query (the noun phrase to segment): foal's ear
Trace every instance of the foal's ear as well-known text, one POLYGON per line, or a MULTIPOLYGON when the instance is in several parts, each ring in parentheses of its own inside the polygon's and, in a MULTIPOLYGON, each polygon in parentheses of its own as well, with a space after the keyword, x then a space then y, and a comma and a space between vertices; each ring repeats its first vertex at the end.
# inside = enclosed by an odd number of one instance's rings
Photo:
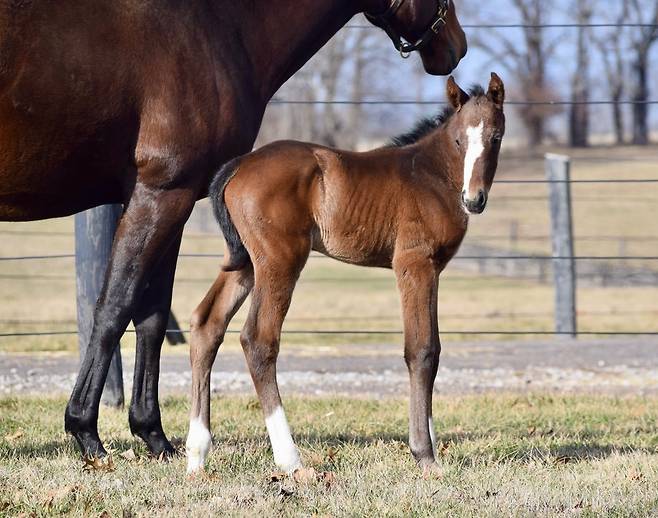
POLYGON ((453 108, 458 112, 464 104, 468 102, 469 98, 468 94, 459 87, 455 81, 453 76, 450 76, 447 82, 447 96, 450 103, 453 108))
POLYGON ((487 94, 487 98, 496 106, 501 109, 502 109, 503 104, 505 96, 505 92, 504 85, 500 77, 494 72, 492 72, 490 82, 488 88, 487 94))

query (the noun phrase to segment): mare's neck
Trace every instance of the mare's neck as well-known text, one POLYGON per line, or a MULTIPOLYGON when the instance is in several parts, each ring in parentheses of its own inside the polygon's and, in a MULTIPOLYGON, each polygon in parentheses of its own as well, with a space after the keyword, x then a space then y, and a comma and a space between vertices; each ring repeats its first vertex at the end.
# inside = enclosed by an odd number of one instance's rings
POLYGON ((327 41, 357 13, 381 2, 381 0, 248 0, 244 2, 239 30, 254 76, 258 82, 256 86, 260 97, 265 103, 272 97, 279 87, 307 62, 327 41))

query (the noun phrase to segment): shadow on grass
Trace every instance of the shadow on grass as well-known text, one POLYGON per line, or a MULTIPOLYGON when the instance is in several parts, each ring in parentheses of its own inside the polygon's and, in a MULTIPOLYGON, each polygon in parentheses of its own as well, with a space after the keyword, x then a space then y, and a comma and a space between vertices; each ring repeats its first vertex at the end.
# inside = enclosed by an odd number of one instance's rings
MULTIPOLYGON (((636 453, 653 454, 658 453, 658 448, 649 446, 632 446, 610 442, 602 442, 589 440, 564 442, 558 435, 554 439, 512 438, 508 441, 501 441, 501 436, 496 433, 485 433, 468 432, 464 433, 438 434, 437 440, 441 450, 441 456, 452 461, 457 461, 464 465, 470 465, 483 461, 515 461, 519 462, 538 461, 545 461, 562 464, 603 459, 615 454, 623 455, 636 453), (485 446, 474 444, 481 441, 485 446)), ((374 433, 362 435, 337 433, 308 432, 295 435, 301 444, 324 448, 329 447, 335 448, 349 445, 360 446, 370 446, 381 443, 407 443, 407 435, 399 433, 374 433)))
MULTIPOLYGON (((24 458, 53 457, 62 454, 68 457, 77 457, 82 459, 82 455, 76 444, 72 437, 59 440, 48 441, 35 443, 28 443, 21 441, 14 445, 6 442, 0 442, 0 459, 5 458, 24 458)), ((126 440, 109 440, 104 443, 106 449, 115 456, 132 448, 137 455, 148 457, 148 452, 141 440, 135 438, 126 440)))

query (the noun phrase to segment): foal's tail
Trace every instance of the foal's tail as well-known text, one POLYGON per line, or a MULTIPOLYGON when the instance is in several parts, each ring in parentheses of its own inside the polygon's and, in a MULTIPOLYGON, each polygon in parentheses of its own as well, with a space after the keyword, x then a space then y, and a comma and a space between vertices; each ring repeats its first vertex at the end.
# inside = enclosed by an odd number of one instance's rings
POLYGON ((226 205, 224 197, 224 192, 228 183, 237 172, 239 165, 239 158, 230 161, 223 166, 215 176, 210 185, 209 194, 215 217, 221 229, 227 244, 229 255, 228 261, 221 267, 225 271, 232 271, 239 270, 248 265, 250 261, 250 257, 234 224, 231 218, 226 205))

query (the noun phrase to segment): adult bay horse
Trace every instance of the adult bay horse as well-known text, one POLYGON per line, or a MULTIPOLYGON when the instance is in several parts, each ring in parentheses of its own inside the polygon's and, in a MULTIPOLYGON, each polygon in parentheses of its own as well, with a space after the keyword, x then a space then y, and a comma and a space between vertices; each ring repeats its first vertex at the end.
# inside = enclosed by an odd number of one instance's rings
POLYGON ((437 118, 424 121, 411 133, 395 139, 392 146, 360 154, 292 141, 276 142, 226 164, 211 183, 210 197, 229 249, 221 272, 193 316, 191 343, 192 379, 192 407, 187 445, 188 473, 202 468, 210 446, 210 371, 230 320, 250 292, 252 296, 248 317, 240 337, 245 356, 263 410, 276 464, 289 473, 302 465, 283 410, 276 379, 276 362, 282 325, 298 278, 312 249, 350 264, 392 268, 396 274, 402 307, 405 341, 404 355, 410 375, 409 446, 423 471, 437 471, 432 418, 432 395, 440 354, 437 308, 439 275, 460 245, 467 228, 468 214, 483 212, 495 173, 506 120, 503 113, 504 86, 497 74, 492 74, 487 93, 476 87, 468 95, 450 78, 447 85, 449 110, 437 118))
POLYGON ((143 439, 154 456, 174 452, 162 429, 158 399, 159 358, 170 304, 175 267, 183 226, 197 200, 206 195, 208 182, 224 161, 251 150, 267 103, 276 90, 358 12, 371 13, 371 21, 385 29, 401 52, 419 49, 427 73, 448 74, 466 52, 466 41, 450 0, 0 0, 0 220, 30 220, 63 216, 106 203, 124 204, 103 289, 96 307, 90 343, 66 410, 64 428, 74 436, 84 454, 105 454, 97 431, 98 405, 113 350, 131 319, 136 326, 137 340, 134 385, 129 415, 131 431, 143 439))

